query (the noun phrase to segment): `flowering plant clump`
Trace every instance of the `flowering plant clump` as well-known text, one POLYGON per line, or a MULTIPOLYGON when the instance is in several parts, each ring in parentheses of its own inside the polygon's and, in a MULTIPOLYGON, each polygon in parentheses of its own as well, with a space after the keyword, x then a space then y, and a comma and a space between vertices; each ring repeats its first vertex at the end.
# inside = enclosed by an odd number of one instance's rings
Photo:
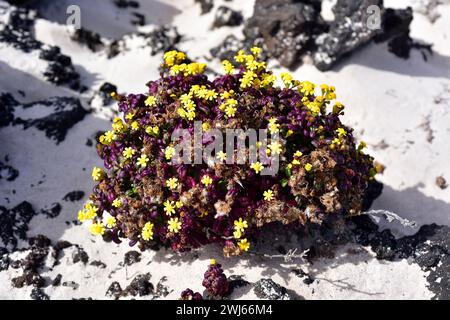
MULTIPOLYGON (((210 81, 204 73, 206 64, 189 61, 183 52, 173 51, 165 53, 160 80, 147 82, 148 92, 144 94, 114 95, 124 118, 114 118, 111 130, 100 136, 97 148, 106 169, 94 168, 91 175, 96 183, 89 200, 78 214, 79 221, 88 221, 92 233, 117 242, 128 238, 131 246, 137 244, 142 250, 160 245, 170 245, 175 251, 184 251, 210 243, 221 243, 226 256, 237 255, 247 251, 261 226, 274 222, 297 225, 321 222, 331 215, 352 216, 360 213, 364 192, 376 173, 373 163, 373 158, 363 152, 364 142, 356 146, 352 130, 342 124, 339 118, 345 107, 336 100, 335 87, 326 85, 315 86, 312 82, 295 80, 289 73, 282 73, 280 78, 267 69, 265 63, 258 60, 260 48, 252 48, 251 55, 239 50, 233 62, 223 61, 225 74, 210 81), (265 129, 272 135, 278 135, 279 139, 256 143, 256 148, 265 155, 277 156, 279 169, 270 175, 263 173, 270 164, 259 160, 238 165, 229 161, 239 150, 221 150, 213 154, 214 160, 197 163, 174 163, 173 158, 177 157, 176 141, 171 138, 176 129, 185 129, 192 133, 198 120, 202 131, 252 128, 265 129)), ((206 149, 212 140, 203 138, 198 149, 206 149)))
POLYGON ((194 292, 194 291, 188 288, 182 292, 181 295, 180 300, 203 300, 203 299, 202 295, 198 292, 194 292))
POLYGON ((216 263, 215 259, 211 259, 210 265, 204 275, 204 280, 203 278, 202 284, 206 289, 209 294, 215 297, 222 297, 226 296, 229 292, 229 283, 222 269, 220 264, 216 263))

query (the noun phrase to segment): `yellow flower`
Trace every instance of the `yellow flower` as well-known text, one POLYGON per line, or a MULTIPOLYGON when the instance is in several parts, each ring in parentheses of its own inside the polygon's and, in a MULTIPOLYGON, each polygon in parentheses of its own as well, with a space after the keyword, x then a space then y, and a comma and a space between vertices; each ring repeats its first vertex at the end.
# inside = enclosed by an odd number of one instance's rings
POLYGON ((201 180, 201 184, 202 182, 207 188, 211 183, 212 185, 213 179, 207 175, 204 175, 201 180))
POLYGON ((223 60, 225 61, 222 61, 222 65, 223 69, 226 74, 232 74, 234 72, 234 68, 232 64, 227 60, 223 60))
POLYGON ((256 58, 257 57, 260 55, 260 54, 262 50, 260 49, 262 48, 256 47, 252 47, 250 50, 256 58))
POLYGON ((139 129, 139 123, 137 121, 133 121, 131 124, 131 125, 132 130, 136 130, 135 131, 139 129))
POLYGON ((152 135, 158 135, 160 131, 158 126, 155 126, 153 127, 150 126, 146 128, 146 133, 152 135))
POLYGON ((205 99, 211 101, 215 100, 218 96, 217 92, 216 92, 213 90, 207 90, 205 93, 205 99))
POLYGON ((245 61, 245 52, 243 50, 239 50, 237 54, 234 58, 236 62, 241 63, 245 61))
POLYGON ((247 228, 248 228, 248 224, 247 221, 246 221, 241 218, 238 219, 240 220, 235 220, 234 223, 234 229, 240 231, 240 232, 244 232, 244 229, 247 228))
POLYGON ((173 51, 169 51, 164 54, 164 60, 166 65, 170 67, 183 61, 187 58, 186 57, 185 53, 176 51, 177 50, 171 50, 173 51))
POLYGON ((242 77, 239 81, 241 82, 241 86, 242 88, 246 88, 252 86, 253 82, 254 82, 254 78, 258 77, 257 76, 253 71, 249 70, 245 72, 244 73, 242 77))
POLYGON ((164 205, 164 209, 163 209, 166 214, 166 215, 170 216, 175 213, 175 205, 174 201, 168 200, 167 200, 162 204, 164 205))
POLYGON ((133 158, 131 157, 135 154, 136 150, 135 150, 131 147, 126 147, 123 152, 124 153, 122 153, 124 157, 128 159, 133 158))
POLYGON ((227 156, 225 152, 221 151, 220 150, 217 154, 216 158, 222 161, 225 161, 227 158, 227 156))
POLYGON ((268 87, 273 85, 277 79, 275 75, 271 74, 265 73, 262 76, 262 80, 261 85, 264 87, 268 87))
POLYGON ((148 96, 146 100, 145 101, 145 106, 152 107, 150 106, 155 106, 156 104, 156 97, 152 96, 148 96))
POLYGON ((110 131, 106 131, 104 134, 104 138, 105 142, 109 144, 113 142, 116 138, 116 136, 114 132, 110 131))
POLYGON ((292 162, 292 165, 300 165, 300 161, 296 159, 295 158, 292 162))
POLYGON ((237 239, 241 238, 242 234, 243 233, 239 230, 235 230, 233 233, 233 237, 236 239, 237 239))
POLYGON ((243 251, 248 251, 250 247, 250 244, 246 238, 245 239, 241 239, 238 243, 239 248, 243 251))
POLYGON ((210 265, 215 265, 216 264, 216 260, 214 259, 210 259, 210 265))
POLYGON ((367 144, 363 141, 362 140, 358 146, 358 150, 360 151, 367 147, 367 144))
POLYGON ((308 162, 305 166, 305 170, 308 172, 310 172, 312 169, 312 165, 309 163, 308 162))
POLYGON ((168 146, 167 148, 166 146, 165 152, 164 150, 166 160, 170 160, 175 154, 175 148, 174 148, 170 146, 168 146))
POLYGON ((304 81, 300 83, 302 84, 301 85, 300 92, 304 94, 305 96, 312 95, 314 94, 315 86, 314 84, 308 81, 304 81))
POLYGON ((113 201, 112 206, 118 208, 122 206, 122 200, 119 198, 117 198, 113 201))
POLYGON ((79 210, 77 216, 77 218, 80 222, 84 222, 88 220, 87 218, 86 211, 84 210, 79 210))
POLYGON ((281 72, 281 76, 280 74, 282 80, 286 87, 290 87, 291 83, 292 85, 293 76, 288 72, 283 72, 282 74, 281 72))
POLYGON ((226 105, 225 109, 225 113, 227 116, 228 117, 234 117, 236 113, 237 109, 238 108, 228 105, 226 105))
POLYGON ((178 218, 179 217, 177 217, 169 219, 168 223, 168 227, 169 231, 174 233, 178 233, 181 228, 181 223, 178 218))
POLYGON ((280 132, 279 131, 280 124, 278 124, 276 123, 277 119, 275 118, 271 118, 269 121, 268 129, 271 134, 276 133, 280 132))
POLYGON ((268 147, 271 151, 272 152, 275 154, 280 154, 282 151, 282 145, 278 142, 271 142, 268 146, 268 147))
POLYGON ((113 120, 113 122, 112 127, 114 132, 118 132, 122 131, 125 127, 124 123, 123 122, 120 118, 116 117, 113 120))
POLYGON ((204 131, 208 131, 210 128, 211 127, 209 123, 205 122, 206 123, 202 123, 202 130, 204 131))
POLYGON ((133 118, 135 114, 135 112, 130 112, 124 117, 128 120, 134 119, 133 118))
POLYGON ((101 169, 97 167, 94 167, 92 171, 92 177, 94 181, 101 181, 104 176, 104 171, 101 169))
POLYGON ((89 228, 90 232, 94 235, 103 235, 105 231, 105 226, 102 224, 98 222, 94 222, 89 228))
POLYGON ((222 98, 220 99, 226 100, 230 98, 234 95, 234 90, 229 90, 231 91, 226 91, 222 93, 221 93, 220 97, 222 98))
POLYGON ((301 151, 297 151, 294 153, 294 157, 298 158, 303 156, 303 153, 301 151))
POLYGON ((339 128, 335 131, 339 134, 338 135, 340 138, 347 135, 347 131, 343 128, 339 128))
POLYGON ((108 216, 110 217, 107 217, 106 221, 106 225, 108 228, 112 228, 116 226, 116 218, 112 216, 108 216))
POLYGON ((341 102, 336 102, 334 106, 333 107, 333 111, 332 109, 333 114, 337 114, 341 112, 343 109, 344 111, 344 107, 341 102))
POLYGON ((252 163, 250 167, 254 170, 257 174, 261 172, 261 170, 265 167, 259 162, 255 162, 257 163, 252 163))
POLYGON ((174 177, 169 179, 166 182, 166 186, 171 190, 173 190, 177 188, 178 184, 178 179, 174 177))
POLYGON ((264 196, 264 200, 269 201, 273 200, 274 196, 274 195, 273 191, 269 189, 270 190, 264 191, 263 196, 264 196))
POLYGON ((179 200, 180 201, 176 201, 175 205, 178 210, 180 208, 183 207, 183 202, 179 200))
POLYGON ((153 233, 154 224, 150 222, 146 222, 141 232, 141 236, 144 241, 152 240, 154 232, 153 233))
POLYGON ((149 162, 149 159, 147 155, 146 154, 142 154, 137 160, 137 164, 143 168, 145 168, 146 167, 148 162, 149 162))

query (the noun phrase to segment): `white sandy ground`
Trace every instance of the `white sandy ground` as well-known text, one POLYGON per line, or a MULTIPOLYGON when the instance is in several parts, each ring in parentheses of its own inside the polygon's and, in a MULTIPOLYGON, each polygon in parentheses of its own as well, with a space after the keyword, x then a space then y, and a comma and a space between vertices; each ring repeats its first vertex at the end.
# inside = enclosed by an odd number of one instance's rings
MULTIPOLYGON (((125 252, 131 250, 125 242, 121 245, 109 244, 88 234, 85 226, 66 225, 66 221, 73 221, 83 202, 67 202, 60 200, 71 190, 84 190, 87 195, 92 187, 90 171, 94 165, 101 165, 94 148, 85 146, 86 139, 110 126, 106 110, 98 110, 69 130, 65 140, 58 146, 34 128, 23 131, 19 126, 3 128, 0 132, 0 158, 9 153, 11 164, 21 172, 14 182, 0 181, 0 204, 11 207, 26 199, 38 209, 57 201, 64 205, 60 216, 52 220, 40 215, 31 220, 29 235, 45 234, 54 241, 62 239, 81 245, 89 255, 90 261, 100 260, 107 264, 106 269, 72 263, 72 248, 66 249, 60 265, 42 274, 52 278, 59 273, 63 274, 63 281, 76 281, 80 288, 76 290, 66 287, 49 287, 44 290, 53 299, 68 299, 82 297, 104 299, 106 290, 112 281, 118 281, 124 289, 136 274, 150 272, 154 285, 165 275, 167 285, 172 291, 166 298, 176 299, 186 287, 202 292, 201 281, 210 258, 215 258, 224 265, 226 274, 244 275, 246 280, 253 281, 268 277, 307 299, 429 299, 433 294, 427 289, 426 274, 418 266, 405 260, 395 262, 377 261, 370 250, 356 246, 340 247, 335 259, 320 259, 311 265, 299 259, 286 263, 281 259, 254 257, 222 259, 220 247, 209 246, 192 253, 177 255, 164 251, 143 253, 141 262, 129 267, 118 267, 125 252), (300 266, 317 280, 309 286, 289 271, 300 266), (45 176, 43 185, 35 186, 45 176)), ((413 51, 410 60, 402 60, 389 53, 383 44, 372 44, 359 50, 331 71, 323 73, 307 62, 294 71, 296 78, 336 85, 339 100, 347 106, 345 122, 356 129, 357 136, 368 143, 369 150, 387 169, 379 178, 385 185, 382 196, 375 202, 374 208, 392 211, 404 218, 417 222, 417 228, 405 228, 380 220, 382 227, 394 228, 397 235, 414 233, 421 224, 435 223, 450 225, 450 187, 443 191, 435 185, 435 178, 441 174, 450 182, 450 45, 450 1, 438 8, 441 17, 433 24, 423 15, 415 13, 412 25, 412 37, 433 43, 434 54, 425 62, 418 51, 413 51), (426 141, 430 134, 434 137, 431 142, 426 141)), ((118 38, 138 30, 129 23, 130 10, 119 10, 107 0, 63 1, 49 5, 47 17, 53 20, 39 19, 36 24, 36 36, 42 42, 59 46, 64 54, 70 55, 85 84, 93 90, 106 81, 116 84, 121 92, 145 92, 145 82, 157 77, 162 54, 152 57, 139 39, 131 37, 127 42, 130 49, 109 60, 102 52, 95 54, 68 38, 69 30, 64 24, 67 4, 77 3, 82 7, 82 24, 106 38, 118 38)), ((213 14, 201 16, 199 5, 190 0, 140 0, 150 23, 173 23, 185 37, 179 47, 195 59, 210 60, 209 50, 231 33, 241 36, 241 27, 210 30, 213 14)), ((41 77, 46 64, 35 53, 26 54, 0 43, 0 92, 11 92, 20 102, 28 102, 55 96, 80 96, 72 90, 51 85, 41 77), (20 88, 26 92, 25 98, 16 93, 20 88)), ((12 289, 10 280, 20 272, 11 268, 6 272, 0 272, 0 299, 28 299, 32 288, 12 289)), ((253 1, 234 1, 223 4, 243 11, 245 18, 252 15, 253 1)), ((385 1, 386 7, 402 7, 418 4, 415 0, 385 1)), ((236 292, 232 298, 255 298, 254 293, 244 287, 236 292)), ((89 91, 81 96, 84 107, 93 93, 89 91)), ((276 72, 284 71, 273 62, 276 72)), ((218 62, 213 62, 210 67, 218 69, 218 62)), ((296 247, 295 240, 289 246, 296 247)))

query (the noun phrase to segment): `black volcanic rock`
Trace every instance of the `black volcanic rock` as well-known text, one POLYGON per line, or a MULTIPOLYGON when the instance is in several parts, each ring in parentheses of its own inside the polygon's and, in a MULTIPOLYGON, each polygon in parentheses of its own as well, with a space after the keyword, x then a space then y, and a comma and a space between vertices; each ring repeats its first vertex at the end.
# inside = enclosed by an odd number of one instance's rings
POLYGON ((290 295, 284 287, 276 283, 271 279, 261 279, 255 283, 254 287, 254 291, 257 297, 261 299, 278 300, 295 300, 295 298, 290 295))
POLYGON ((215 14, 215 19, 213 25, 214 28, 219 28, 223 26, 236 26, 240 25, 243 21, 243 17, 241 12, 233 10, 232 9, 225 6, 220 6, 217 10, 215 14))
POLYGON ((195 2, 200 4, 201 8, 201 14, 205 14, 210 12, 214 5, 213 2, 213 0, 195 0, 195 2))
POLYGON ((68 131, 71 128, 85 117, 89 112, 84 109, 78 99, 70 97, 55 97, 42 101, 34 102, 24 105, 24 108, 31 108, 35 107, 40 108, 44 107, 52 109, 52 113, 42 118, 32 119, 24 119, 18 118, 15 120, 15 124, 20 124, 24 125, 24 129, 27 129, 31 127, 35 127, 39 130, 44 131, 47 137, 54 140, 58 144, 64 140, 68 131))
POLYGON ((55 46, 51 46, 43 49, 40 54, 40 58, 44 60, 49 61, 47 68, 44 72, 44 77, 50 82, 56 85, 61 86, 66 86, 74 90, 82 91, 84 89, 81 84, 80 80, 80 76, 73 66, 72 62, 70 57, 62 54, 60 48, 55 46))
POLYGON ((181 36, 178 32, 177 28, 173 26, 167 25, 163 25, 150 32, 141 34, 146 40, 148 45, 151 50, 151 55, 155 55, 159 53, 174 49, 176 44, 181 40, 181 36))
POLYGON ((24 52, 28 53, 34 50, 40 49, 42 47, 42 43, 34 38, 34 24, 36 17, 36 12, 34 11, 23 8, 17 8, 12 10, 9 16, 9 20, 5 23, 4 27, 0 32, 0 42, 7 43, 24 52))
POLYGON ((19 105, 19 102, 15 100, 15 98, 9 93, 3 93, 1 94, 0 95, 0 128, 6 126, 7 126, 13 122, 14 118, 14 108, 19 105))
POLYGON ((72 191, 66 194, 63 198, 63 200, 67 201, 71 201, 72 202, 81 200, 84 196, 85 195, 84 191, 78 190, 74 191, 72 191))
POLYGON ((104 47, 104 44, 99 34, 95 32, 85 29, 81 28, 79 29, 75 29, 75 31, 71 35, 71 39, 79 43, 87 46, 91 51, 96 52, 100 50, 104 47))
POLYGON ((30 203, 25 200, 18 205, 10 209, 0 206, 0 238, 6 248, 13 250, 17 248, 18 243, 18 239, 25 240, 28 229, 28 225, 32 218, 37 214, 30 203))
POLYGON ((254 15, 247 21, 244 32, 247 39, 255 39, 262 37, 270 55, 278 60, 282 66, 289 67, 293 67, 298 64, 301 56, 306 52, 314 49, 314 39, 316 35, 326 30, 326 26, 320 15, 317 3, 313 4, 308 1, 282 0, 256 0, 254 7, 254 15))
POLYGON ((19 171, 13 167, 4 163, 0 161, 0 180, 4 179, 7 181, 14 181, 19 175, 19 171))
POLYGON ((350 53, 359 47, 371 41, 373 37, 379 33, 380 29, 371 28, 368 23, 369 15, 367 12, 367 8, 372 5, 377 5, 382 11, 382 0, 338 0, 336 4, 333 8, 335 19, 329 26, 329 31, 318 36, 315 41, 317 49, 313 54, 313 60, 315 65, 319 70, 324 71, 329 69, 342 57, 350 53))

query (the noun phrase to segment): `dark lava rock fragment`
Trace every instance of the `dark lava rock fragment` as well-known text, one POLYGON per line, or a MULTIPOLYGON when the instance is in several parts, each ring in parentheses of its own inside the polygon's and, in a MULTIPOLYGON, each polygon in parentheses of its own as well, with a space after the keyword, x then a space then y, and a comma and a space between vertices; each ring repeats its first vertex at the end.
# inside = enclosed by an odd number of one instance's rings
POLYGON ((34 300, 50 300, 49 296, 46 294, 45 293, 42 289, 38 288, 33 288, 31 292, 30 297, 34 300))
POLYGON ((124 264, 128 266, 137 263, 141 261, 141 253, 133 250, 126 253, 125 252, 124 259, 124 264))
POLYGON ((26 238, 26 233, 28 230, 28 225, 31 220, 36 214, 31 204, 26 201, 24 201, 12 209, 8 209, 4 207, 0 206, 0 238, 2 241, 4 246, 12 250, 16 249, 18 242, 18 238, 25 240, 26 238))
POLYGON ((51 244, 51 240, 47 237, 44 235, 37 235, 37 236, 30 238, 28 242, 30 246, 38 248, 46 248, 50 246, 51 244))
POLYGON ((23 8, 18 8, 11 11, 8 21, 4 24, 4 28, 0 32, 0 41, 9 44, 22 51, 28 53, 34 50, 41 49, 42 43, 36 40, 34 36, 34 24, 36 17, 36 12, 34 11, 23 8))
POLYGON ((124 9, 131 7, 129 8, 139 8, 140 6, 139 2, 131 0, 114 0, 115 5, 119 8, 124 9))
POLYGON ((89 257, 82 247, 78 246, 77 247, 72 256, 73 263, 76 263, 81 262, 85 264, 89 261, 89 257))
POLYGON ((214 28, 219 28, 225 26, 239 26, 243 21, 243 17, 241 12, 233 10, 232 9, 225 6, 220 6, 217 10, 215 14, 215 19, 213 25, 214 28))
POLYGON ((60 286, 62 278, 62 276, 63 275, 59 274, 53 279, 52 284, 52 286, 60 286))
POLYGON ((150 273, 146 273, 148 274, 141 274, 136 276, 132 281, 129 286, 126 287, 122 294, 122 295, 143 296, 149 295, 153 293, 154 292, 154 288, 153 284, 149 281, 151 277, 150 273))
POLYGON ((4 179, 7 181, 14 181, 19 175, 19 171, 11 166, 7 165, 0 161, 0 180, 4 179))
POLYGON ((8 255, 8 251, 4 248, 1 248, 0 246, 0 272, 8 269, 11 261, 8 255))
POLYGON ((89 113, 82 106, 80 100, 72 97, 54 97, 43 101, 34 102, 24 105, 24 108, 38 107, 39 108, 45 107, 53 109, 53 112, 48 116, 41 118, 24 120, 19 118, 15 120, 15 124, 23 124, 25 130, 33 126, 39 130, 44 131, 47 137, 53 139, 58 144, 64 140, 69 129, 82 120, 89 113))
POLYGON ((11 280, 12 282, 12 286, 16 288, 21 288, 25 286, 31 286, 31 285, 37 288, 40 288, 45 286, 45 279, 40 276, 37 272, 29 270, 25 271, 24 271, 23 275, 16 277, 11 280))
POLYGON ((439 188, 443 190, 447 188, 448 186, 448 185, 444 177, 440 176, 439 175, 436 179, 436 184, 439 188))
POLYGON ((201 13, 202 15, 210 12, 212 9, 214 5, 213 2, 213 0, 195 0, 195 2, 200 4, 201 8, 201 13))
POLYGON ((13 96, 9 93, 4 93, 0 94, 0 128, 3 127, 7 126, 12 123, 13 123, 14 117, 14 108, 19 105, 19 101, 18 103, 13 96))
POLYGON ((242 287, 250 285, 250 282, 246 281, 241 275, 232 275, 228 277, 229 286, 230 294, 236 289, 242 287))
POLYGON ((108 297, 113 297, 116 299, 117 299, 121 296, 123 291, 119 283, 115 281, 111 283, 111 284, 107 290, 108 291, 104 294, 108 297))
POLYGON ((77 191, 72 191, 66 194, 63 198, 63 200, 67 201, 71 201, 72 202, 81 200, 84 197, 85 193, 84 191, 76 190, 77 191))
POLYGON ((261 299, 278 300, 295 300, 295 298, 289 294, 285 288, 270 279, 261 279, 255 283, 254 287, 254 291, 257 297, 261 299))
POLYGON ((60 48, 55 46, 50 46, 50 47, 43 49, 40 54, 40 58, 44 60, 49 61, 47 68, 44 72, 44 77, 50 82, 58 86, 66 86, 73 90, 84 91, 85 89, 81 84, 80 80, 80 76, 73 65, 70 57, 65 55, 61 53, 60 48))
POLYGON ((95 260, 91 262, 90 265, 104 269, 104 267, 105 269, 107 265, 103 262, 98 260, 95 260))
POLYGON ((307 284, 305 285, 309 285, 312 284, 314 282, 314 278, 312 278, 309 274, 305 272, 301 269, 295 269, 291 271, 298 277, 303 279, 303 283, 307 284))
POLYGON ((148 47, 150 48, 152 56, 162 52, 168 51, 174 49, 176 44, 181 40, 181 36, 178 32, 177 28, 173 26, 167 25, 163 25, 150 32, 141 35, 146 39, 148 47))
POLYGON ((79 29, 75 29, 74 33, 71 35, 71 39, 79 43, 87 46, 91 51, 96 52, 102 49, 104 45, 99 34, 92 31, 81 28, 79 29))
POLYGON ((53 203, 48 207, 45 208, 40 211, 40 213, 45 215, 49 218, 56 218, 60 213, 62 209, 62 208, 61 204, 57 203, 53 203))
POLYGON ((222 60, 228 60, 232 63, 234 63, 234 57, 239 50, 244 49, 249 51, 251 47, 255 46, 263 48, 259 59, 263 61, 267 61, 268 57, 268 51, 265 45, 264 39, 257 34, 256 36, 251 38, 247 38, 244 40, 239 40, 236 36, 232 35, 228 35, 219 45, 210 49, 210 52, 213 57, 222 60))
POLYGON ((102 100, 103 105, 108 105, 112 103, 113 102, 113 98, 111 97, 111 93, 116 92, 118 91, 117 86, 114 85, 108 82, 104 82, 99 89, 99 94, 102 100))
POLYGON ((66 281, 62 283, 62 286, 67 287, 69 287, 73 289, 73 290, 77 290, 79 288, 79 284, 73 281, 66 281))
POLYGON ((329 31, 318 36, 315 41, 317 46, 317 50, 313 54, 314 65, 321 71, 325 71, 331 68, 340 58, 372 40, 372 39, 380 30, 369 27, 368 21, 369 15, 366 9, 373 4, 383 9, 382 0, 338 0, 336 4, 333 8, 335 19, 329 26, 329 31))
POLYGON ((326 25, 320 15, 320 5, 312 1, 278 0, 256 0, 253 15, 247 22, 244 30, 244 34, 247 39, 256 39, 262 37, 270 55, 278 60, 282 66, 291 68, 298 64, 302 54, 313 49, 315 36, 327 30, 326 25))

